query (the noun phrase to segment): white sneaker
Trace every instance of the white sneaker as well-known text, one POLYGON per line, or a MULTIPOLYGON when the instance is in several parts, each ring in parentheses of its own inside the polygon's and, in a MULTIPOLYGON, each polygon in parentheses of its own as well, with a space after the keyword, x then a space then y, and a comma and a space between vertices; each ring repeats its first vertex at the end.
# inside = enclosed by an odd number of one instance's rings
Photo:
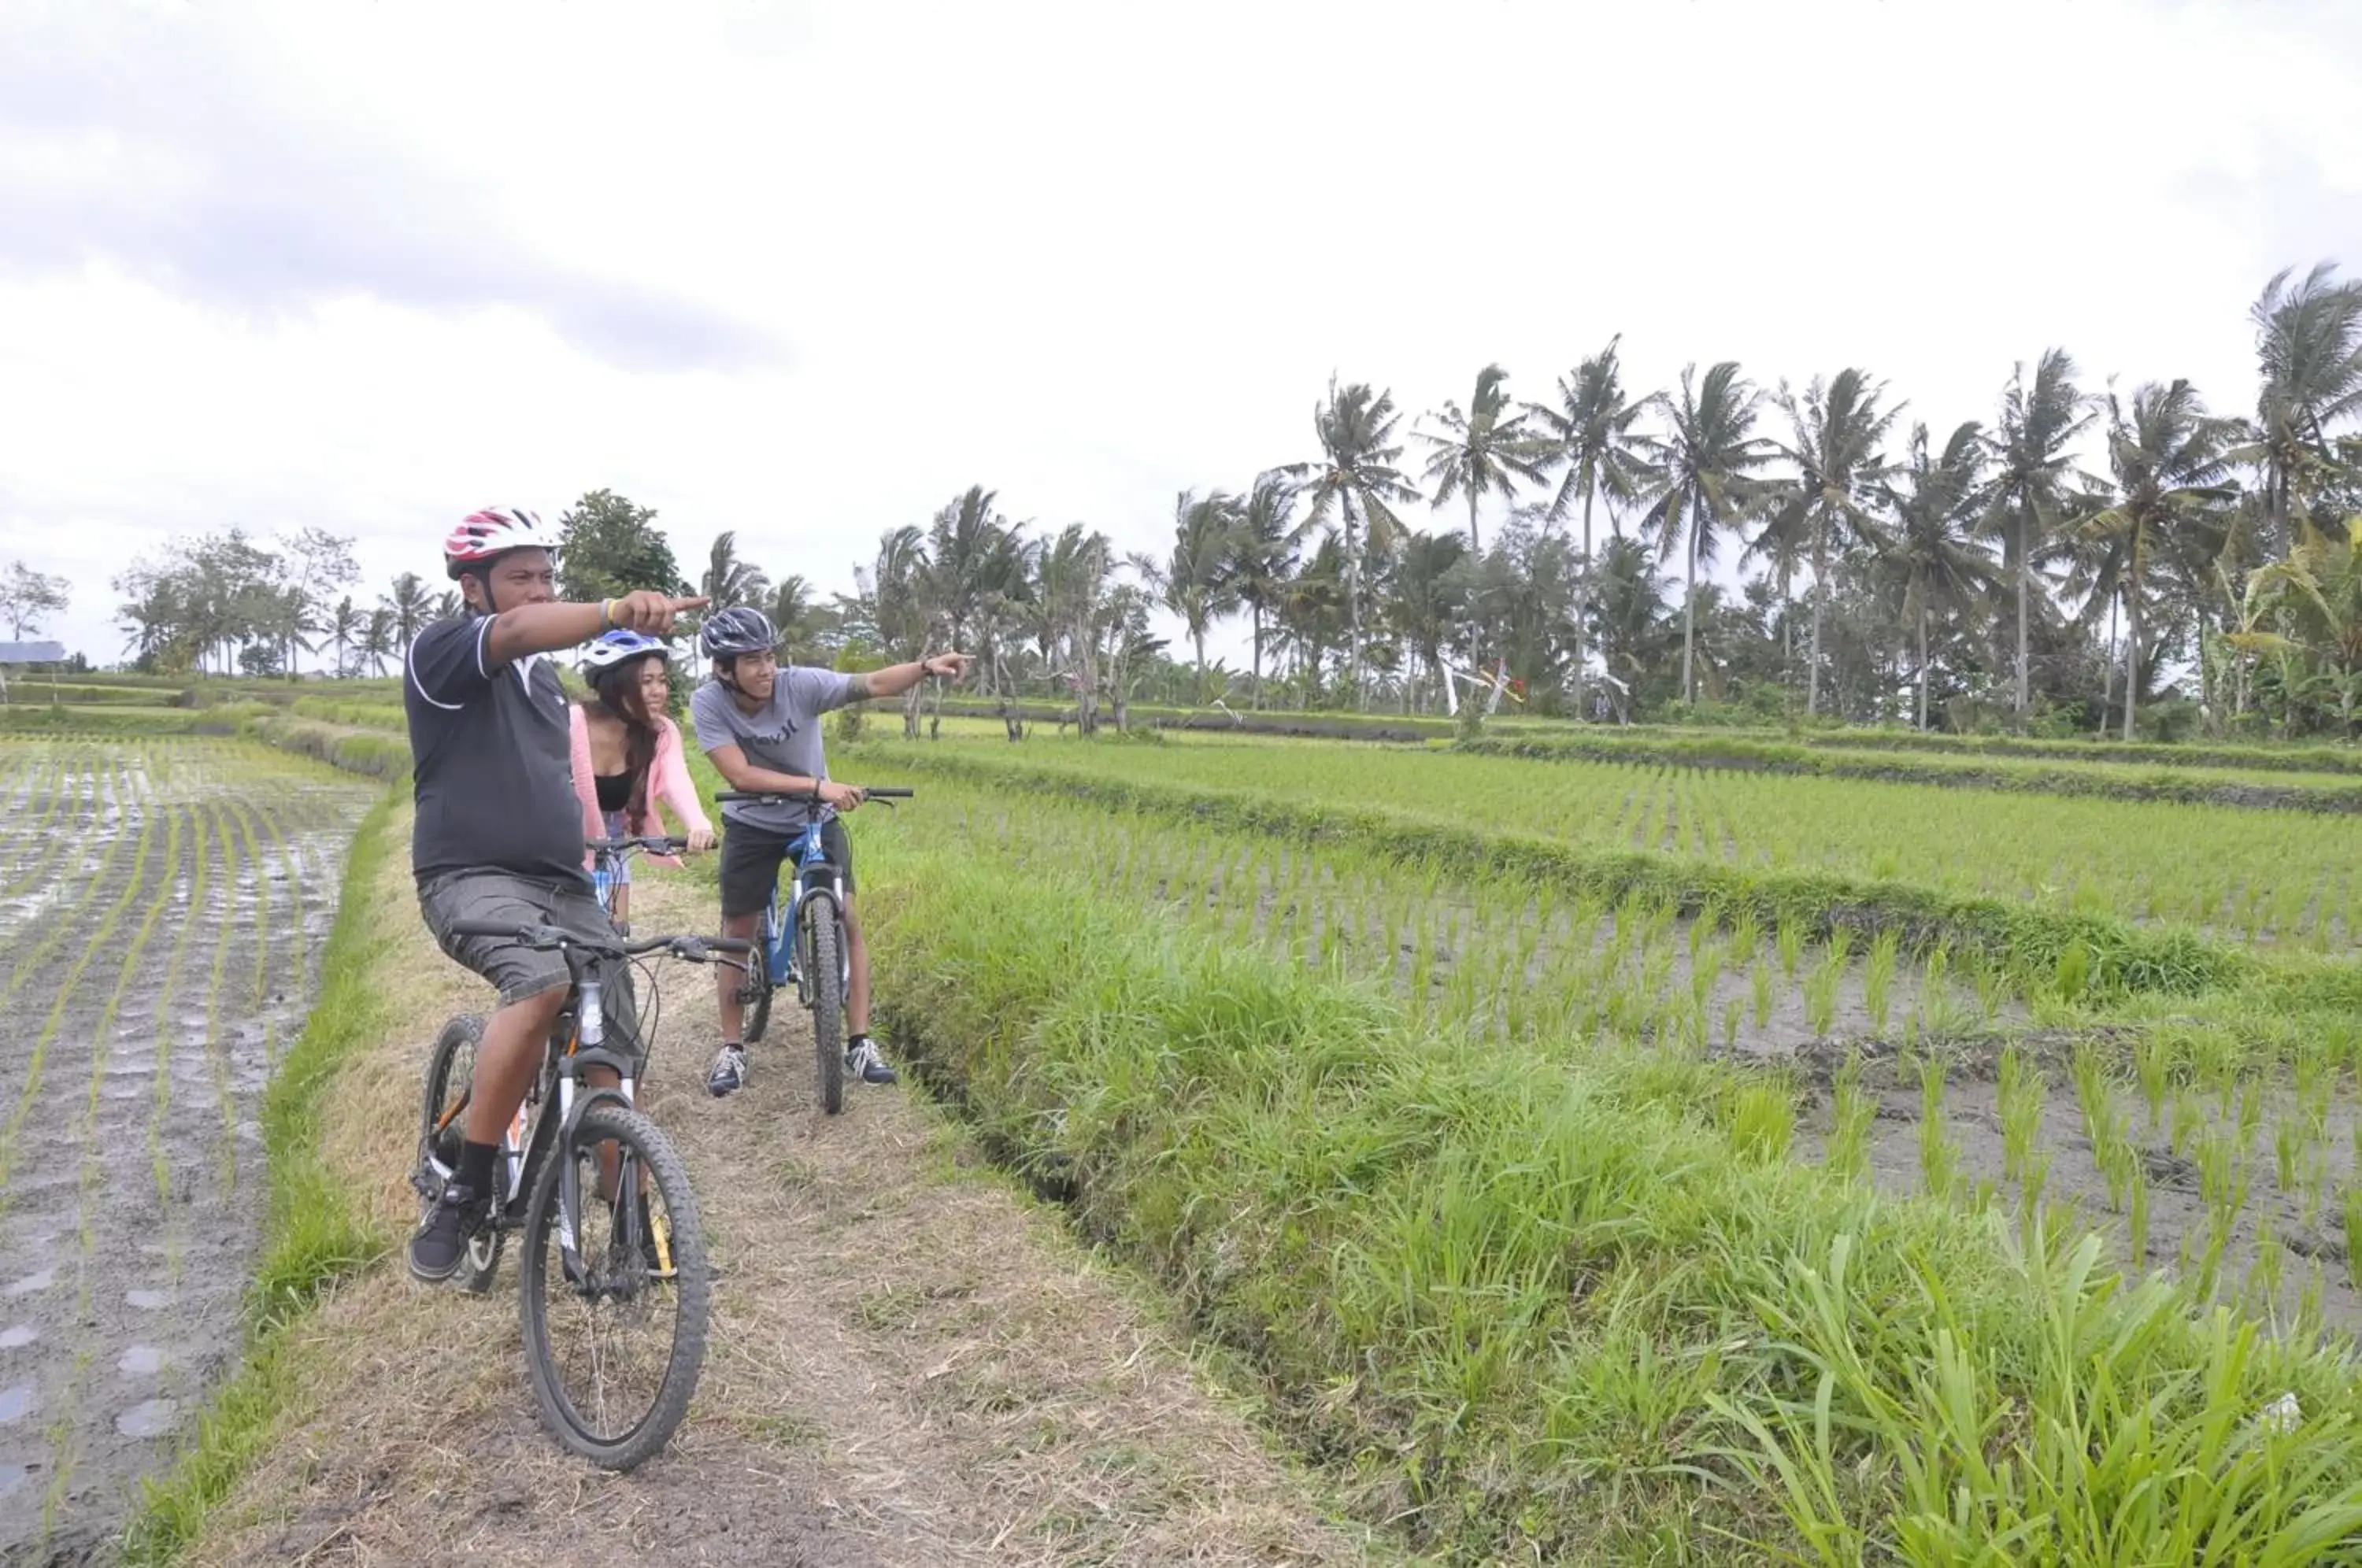
POLYGON ((899 1075, 884 1062, 874 1043, 866 1039, 845 1051, 845 1069, 865 1083, 874 1085, 890 1085, 899 1081, 899 1075))
POLYGON ((726 1096, 742 1088, 749 1072, 744 1047, 726 1044, 720 1052, 709 1075, 707 1085, 710 1094, 717 1098, 726 1096))

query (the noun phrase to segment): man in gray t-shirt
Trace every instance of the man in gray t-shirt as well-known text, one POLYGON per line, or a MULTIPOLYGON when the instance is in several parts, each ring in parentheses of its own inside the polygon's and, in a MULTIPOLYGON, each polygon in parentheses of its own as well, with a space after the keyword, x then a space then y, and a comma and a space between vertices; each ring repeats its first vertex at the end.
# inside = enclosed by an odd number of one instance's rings
MULTIPOLYGON (((850 702, 900 695, 928 674, 959 679, 972 660, 963 654, 939 655, 871 672, 849 674, 777 662, 778 633, 761 612, 741 606, 713 614, 701 633, 701 648, 713 663, 713 679, 697 690, 690 706, 699 743, 732 790, 818 794, 818 808, 779 803, 725 802, 721 878, 723 933, 741 939, 753 936, 793 842, 815 818, 830 859, 845 870, 845 953, 850 975, 846 1001, 846 1069, 866 1084, 889 1084, 897 1080, 869 1035, 871 991, 868 955, 855 907, 852 850, 839 817, 859 808, 862 792, 829 779, 821 734, 822 716, 850 702)), ((712 1095, 727 1095, 743 1085, 747 1068, 741 1036, 743 1006, 736 972, 716 966, 722 1046, 707 1084, 712 1095)))

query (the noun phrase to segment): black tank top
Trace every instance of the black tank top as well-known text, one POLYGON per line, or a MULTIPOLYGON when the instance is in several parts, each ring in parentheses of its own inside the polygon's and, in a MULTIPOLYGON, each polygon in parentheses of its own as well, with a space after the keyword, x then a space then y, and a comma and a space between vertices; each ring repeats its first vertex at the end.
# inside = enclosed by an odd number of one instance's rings
POLYGON ((594 783, 598 803, 602 811, 611 812, 624 810, 628 803, 632 793, 632 778, 628 773, 610 775, 594 775, 594 783))

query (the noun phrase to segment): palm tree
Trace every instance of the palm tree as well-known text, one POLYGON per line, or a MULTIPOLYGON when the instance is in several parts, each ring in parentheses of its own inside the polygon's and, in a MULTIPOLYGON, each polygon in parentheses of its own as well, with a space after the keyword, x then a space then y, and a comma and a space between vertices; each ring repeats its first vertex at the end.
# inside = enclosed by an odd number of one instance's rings
POLYGON ((1667 639, 1663 583, 1641 540, 1613 537, 1602 551, 1598 573, 1598 592, 1593 603, 1603 668, 1611 683, 1617 715, 1628 720, 1635 692, 1665 649, 1667 639))
MULTIPOLYGON (((2291 665, 2306 652, 2328 667, 2326 683, 2335 693, 2341 723, 2350 738, 2357 694, 2362 696, 2362 516, 2325 534, 2304 523, 2296 547, 2288 558, 2259 569, 2249 580, 2246 627, 2228 639, 2245 651, 2274 653, 2291 665), (2256 629, 2267 616, 2282 621, 2297 636, 2256 629)), ((2293 727, 2295 703, 2290 702, 2285 723, 2293 727)))
POLYGON ((800 661, 812 650, 817 607, 809 580, 800 574, 789 573, 772 587, 767 614, 789 658, 800 661))
POLYGON ((1507 373, 1498 363, 1487 365, 1479 372, 1467 413, 1448 399, 1436 417, 1444 434, 1414 433, 1414 437, 1432 448, 1422 476, 1433 485, 1432 504, 1439 508, 1457 494, 1465 494, 1469 514, 1470 552, 1482 555, 1478 519, 1479 502, 1491 493, 1512 499, 1518 482, 1543 482, 1538 461, 1541 449, 1525 429, 1526 413, 1508 414, 1507 373))
POLYGON ((403 652, 394 641, 394 617, 392 610, 381 605, 369 613, 357 645, 358 655, 370 658, 374 673, 383 676, 385 660, 403 652))
POLYGON ((1228 572, 1241 600, 1249 609, 1252 625, 1252 706, 1261 707, 1265 624, 1277 610, 1310 521, 1292 522, 1297 488, 1286 470, 1274 469, 1257 476, 1253 488, 1236 510, 1228 572))
POLYGON ((1394 572, 1388 605, 1390 621, 1418 657, 1419 672, 1441 689, 1448 678, 1441 665, 1440 652, 1467 611, 1464 575, 1459 569, 1472 556, 1471 547, 1454 534, 1433 535, 1414 532, 1403 541, 1394 572))
POLYGON ((2070 353, 2055 347, 2040 355, 2030 384, 2018 364, 2003 394, 1998 436, 1992 444, 1997 467, 1987 525, 2004 534, 2004 567, 2010 576, 2015 608, 2016 635, 2014 712, 2016 723, 2023 728, 2030 705, 2027 580, 2037 555, 2065 519, 2069 482, 2081 477, 2072 469, 2070 447, 2096 417, 2074 384, 2076 368, 2070 353))
POLYGON ((391 593, 380 601, 393 615, 396 640, 405 649, 430 618, 431 606, 425 582, 415 572, 403 572, 392 580, 391 593))
POLYGON ((1582 502, 1583 560, 1573 626, 1573 705, 1578 719, 1588 717, 1583 695, 1587 655, 1585 645, 1594 548, 1592 521, 1594 502, 1603 491, 1611 502, 1610 525, 1621 536, 1614 505, 1628 502, 1639 493, 1643 472, 1632 430, 1647 404, 1629 398, 1620 384, 1619 334, 1598 354, 1584 359, 1571 375, 1559 378, 1560 408, 1528 403, 1528 412, 1539 421, 1552 449, 1543 466, 1564 466, 1565 474, 1545 516, 1546 524, 1562 523, 1578 495, 1582 502))
POLYGON ((1904 577, 1905 614, 1914 624, 1917 651, 1916 725, 1928 729, 1929 622, 1934 613, 1960 613, 1989 586, 1992 563, 1975 539, 1975 528, 1985 504, 1981 472, 1986 452, 1981 424, 1970 420, 1955 427, 1938 457, 1930 458, 1928 429, 1923 422, 1913 426, 1906 462, 1885 480, 1885 492, 1897 520, 1887 547, 1886 563, 1904 577))
POLYGON ((348 648, 358 644, 365 625, 365 616, 354 606, 349 595, 340 599, 326 624, 326 632, 336 651, 336 674, 341 678, 354 672, 348 659, 348 648))
POLYGON ((1775 398, 1791 425, 1792 440, 1777 447, 1796 472, 1770 488, 1767 498, 1773 509, 1766 530, 1783 537, 1806 537, 1815 578, 1807 686, 1807 715, 1816 713, 1821 668, 1821 635, 1829 583, 1828 549, 1834 534, 1841 546, 1853 541, 1875 547, 1881 539, 1869 508, 1886 472, 1882 444, 1901 408, 1880 409, 1885 383, 1871 384, 1866 372, 1848 367, 1826 385, 1816 376, 1807 388, 1801 406, 1784 381, 1775 398))
POLYGON ((1341 515, 1343 532, 1344 580, 1352 677, 1357 706, 1362 698, 1362 614, 1364 547, 1384 551, 1402 529, 1391 505, 1416 499, 1418 493, 1394 466, 1403 448, 1393 436, 1399 418, 1389 392, 1374 393, 1366 383, 1355 382, 1340 388, 1333 375, 1326 401, 1315 408, 1315 428, 1323 454, 1319 462, 1292 471, 1308 474, 1313 504, 1307 524, 1323 524, 1333 510, 1341 515))
POLYGON ((1656 537, 1661 560, 1680 545, 1686 552, 1682 695, 1684 701, 1693 700, 1697 566, 1714 558, 1719 531, 1735 527, 1755 497, 1753 473, 1770 458, 1772 443, 1751 435, 1763 395, 1740 375, 1736 361, 1716 363, 1698 383, 1694 364, 1683 370, 1679 396, 1661 392, 1650 400, 1669 422, 1666 433, 1644 435, 1636 442, 1646 460, 1641 528, 1656 537))
POLYGON ((2238 426, 2232 421, 2208 415, 2197 392, 2187 380, 2178 379, 2168 384, 2146 383, 2136 391, 2128 412, 2110 392, 2108 455, 2118 492, 2115 503, 2090 517, 2083 525, 2089 534, 2121 536, 2125 546, 2124 597, 2126 608, 2126 686, 2123 739, 2133 741, 2140 679, 2144 569, 2150 553, 2186 523, 2205 511, 2227 503, 2235 494, 2226 454, 2238 426))
POLYGON ((706 613, 741 606, 759 606, 771 592, 767 577, 758 567, 736 555, 734 529, 717 533, 710 548, 708 565, 700 587, 700 593, 709 601, 706 613))
POLYGON ((2261 469, 2269 526, 2281 550, 2290 548, 2296 536, 2290 518, 2295 502, 2307 500, 2334 459, 2326 433, 2328 425, 2362 411, 2362 281, 2334 282, 2335 264, 2323 260, 2290 288, 2291 268, 2272 277, 2251 310, 2262 381, 2256 421, 2248 430, 2249 439, 2234 457, 2261 469))
POLYGON ((459 592, 456 589, 444 591, 435 601, 434 619, 452 619, 462 615, 465 611, 464 602, 459 592))
POLYGON ((1174 542, 1165 560, 1134 554, 1130 561, 1162 605, 1182 618, 1196 648, 1198 703, 1206 701, 1206 635, 1212 623, 1235 610, 1242 601, 1233 570, 1235 553, 1232 537, 1239 508, 1235 499, 1219 491, 1201 498, 1186 490, 1175 497, 1174 542))

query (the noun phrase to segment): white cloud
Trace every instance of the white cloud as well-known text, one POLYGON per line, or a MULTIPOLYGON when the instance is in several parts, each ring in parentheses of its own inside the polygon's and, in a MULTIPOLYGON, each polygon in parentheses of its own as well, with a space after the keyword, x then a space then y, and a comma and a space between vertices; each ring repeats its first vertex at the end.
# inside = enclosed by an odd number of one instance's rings
POLYGON ((2342 5, 2013 0, 1974 8, 1848 0, 1663 5, 1212 3, 1161 13, 1088 5, 791 6, 706 5, 12 8, 1 23, 0 236, 0 551, 75 579, 67 640, 104 657, 116 648, 106 576, 174 529, 318 524, 359 535, 370 582, 423 569, 452 515, 489 501, 557 509, 599 485, 657 508, 684 562, 726 526, 761 564, 842 589, 879 534, 981 480, 1015 517, 1088 522, 1152 549, 1182 486, 1242 485, 1259 467, 1308 455, 1310 410, 1331 370, 1388 386, 1415 415, 1501 359, 1526 397, 1620 330, 1634 379, 1663 385, 1688 361, 1734 358, 1765 383, 1866 364, 1934 426, 1987 414, 2012 362, 2063 342, 2093 380, 2190 375, 2225 409, 2253 396, 2246 306, 2271 271, 2337 253, 2362 214, 2362 17, 2342 5))

